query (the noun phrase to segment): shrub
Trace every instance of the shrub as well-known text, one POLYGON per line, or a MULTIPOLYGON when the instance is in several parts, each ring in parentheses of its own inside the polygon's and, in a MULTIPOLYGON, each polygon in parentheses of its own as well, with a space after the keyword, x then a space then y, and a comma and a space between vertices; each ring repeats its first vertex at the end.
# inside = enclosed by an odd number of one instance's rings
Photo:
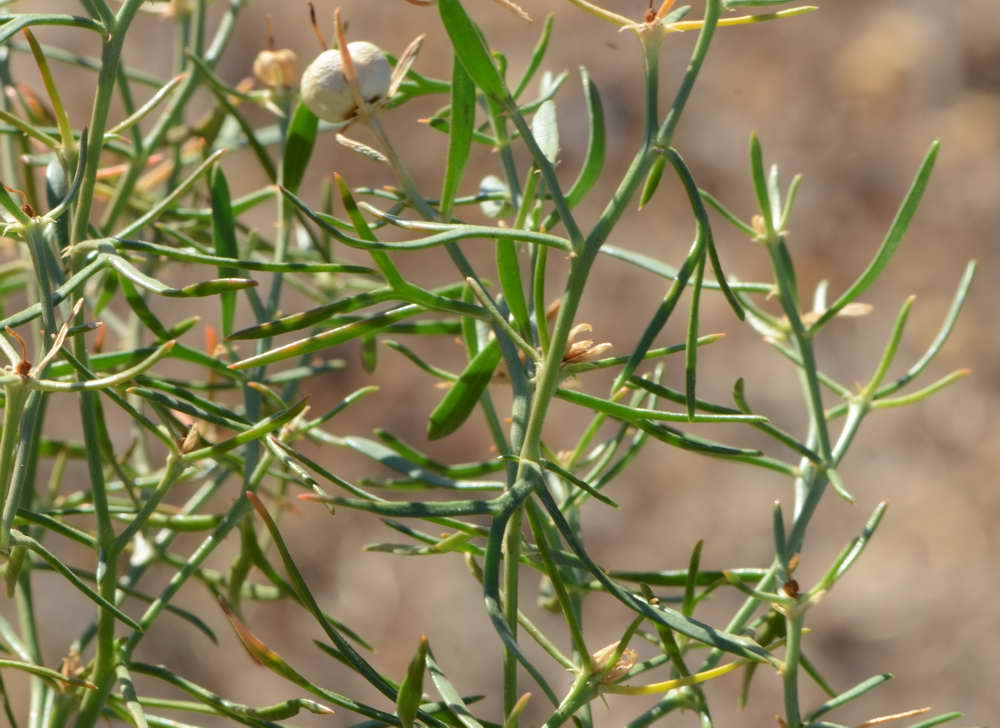
MULTIPOLYGON (((865 313, 860 301, 897 251, 924 192, 939 149, 932 144, 882 243, 852 285, 829 301, 825 283, 810 297, 800 288, 787 231, 801 177, 784 187, 753 134, 749 143, 750 180, 758 212, 744 220, 700 186, 672 139, 719 28, 773 19, 793 23, 812 7, 769 10, 783 0, 708 0, 700 21, 668 0, 636 21, 580 0, 570 2, 634 35, 644 53, 644 128, 638 141, 608 138, 597 85, 581 70, 589 123, 589 145, 573 182, 563 180, 555 98, 566 76, 544 74, 538 99, 525 101, 553 36, 550 16, 524 74, 515 81, 459 0, 435 3, 455 61, 444 81, 414 71, 420 37, 396 59, 367 42, 348 43, 338 11, 334 46, 305 72, 300 101, 295 54, 272 46, 253 63, 260 87, 231 86, 215 73, 243 4, 233 0, 210 38, 203 0, 169 5, 185 53, 184 73, 169 81, 127 68, 120 59, 141 1, 85 0, 86 17, 39 13, 4 16, 0 30, 6 49, 0 71, 13 93, 3 111, 3 204, 10 262, 1 269, 0 291, 12 312, 3 319, 3 433, 0 441, 1 545, 8 596, 14 598, 20 626, 0 622, 6 669, 31 675, 28 695, 3 690, 8 720, 32 726, 93 726, 104 718, 138 726, 182 726, 161 712, 218 716, 250 726, 270 726, 305 712, 362 715, 363 725, 516 726, 529 700, 544 727, 598 724, 589 707, 605 694, 663 696, 628 725, 668 722, 687 709, 712 726, 706 681, 739 673, 744 700, 754 680, 776 673, 783 689, 783 726, 835 726, 825 716, 889 679, 881 673, 845 691, 832 689, 802 651, 807 616, 861 555, 884 515, 882 503, 814 584, 795 578, 806 537, 822 497, 853 499, 838 469, 869 413, 920 401, 967 373, 959 370, 917 390, 901 391, 926 370, 949 336, 973 277, 971 263, 931 348, 899 377, 888 378, 913 301, 905 300, 868 383, 853 390, 822 371, 814 343, 835 317, 865 313), (279 516, 291 496, 328 509, 334 519, 378 517, 407 541, 369 547, 399 555, 465 560, 502 648, 495 705, 463 697, 461 673, 434 660, 431 635, 420 640, 406 674, 390 675, 358 634, 323 610, 284 539, 279 516), (773 559, 766 565, 702 569, 700 541, 683 570, 605 570, 583 536, 584 506, 617 508, 614 485, 645 447, 671 448, 764 470, 793 485, 791 502, 773 504, 773 559), (327 412, 311 412, 303 393, 339 364, 323 357, 345 342, 360 342, 361 366, 378 375, 377 345, 390 346, 414 364, 414 376, 446 385, 425 422, 428 439, 446 438, 476 419, 484 421, 498 456, 481 462, 445 464, 384 429, 373 439, 334 436, 326 426, 348 408, 361 408, 374 387, 362 387, 327 412), (166 667, 142 662, 143 635, 167 611, 214 641, 206 620, 173 603, 194 582, 211 588, 245 650, 299 696, 266 707, 234 703, 166 667), (701 330, 701 295, 718 296, 784 358, 800 382, 808 432, 788 432, 751 408, 742 379, 736 378, 730 404, 707 400, 697 372, 700 348, 726 346, 701 330), (635 343, 613 342, 625 355, 609 356, 609 345, 582 338, 590 326, 576 320, 585 297, 597 295, 591 269, 608 256, 633 264, 666 292, 635 343), (326 635, 322 649, 381 696, 363 703, 334 691, 325 675, 304 675, 255 635, 243 614, 247 601, 280 599, 295 603, 326 635), (666 174, 685 191, 695 232, 690 248, 669 264, 608 241, 627 210, 649 203, 666 174), (439 195, 431 197, 405 166, 412 144, 394 143, 380 120, 423 95, 445 99, 427 126, 448 136, 439 195), (44 630, 31 587, 47 571, 90 602, 95 614, 58 670, 42 664, 44 630), (337 174, 321 190, 305 189, 303 177, 321 137, 382 165, 394 187, 354 188, 337 174), (722 222, 746 235, 770 261, 772 279, 749 283, 727 274, 712 232, 722 222), (92 116, 82 129, 71 125, 48 65, 55 60, 97 74, 92 116), (398 475, 356 485, 305 453, 309 443, 349 448, 398 475), (689 64, 667 103, 660 100, 659 53, 668 34, 698 31, 689 64), (596 591, 617 600, 623 624, 620 639, 601 647, 582 622, 582 604, 596 591), (439 249, 455 264, 450 283, 430 288, 397 267, 400 252, 439 249), (29 28, 51 25, 100 34, 100 61, 39 45, 29 28), (234 199, 220 157, 236 148, 255 161, 268 184, 234 199), (611 199, 596 199, 610 141, 638 148, 611 199), (205 350, 183 342, 200 317, 175 322, 161 298, 205 298, 205 350), (544 434, 557 399, 582 415, 572 448, 560 451, 544 434), (431 344, 459 337, 465 356, 461 371, 447 371, 433 355, 394 340, 405 333, 431 344), (728 622, 711 625, 698 618, 707 599, 725 591, 746 597, 728 622), (13 51, 28 52, 43 80, 47 102, 11 77, 13 51), (471 194, 465 173, 473 149, 494 151, 498 169, 471 194), (522 597, 532 575, 540 576, 539 606, 559 615, 558 629, 543 625, 522 597), (187 127, 184 113, 198 89, 209 91, 215 106, 201 122, 187 127), (57 414, 69 393, 79 409, 80 439, 68 438, 57 414), (688 308, 683 342, 658 344, 682 300, 688 308), (273 231, 247 222, 267 201, 278 210, 273 231), (467 245, 491 246, 496 265, 474 265, 464 252, 467 245), (810 680, 828 694, 826 703, 802 705, 799 687, 810 680), (224 572, 205 565, 226 543, 239 554, 224 572), (730 444, 743 427, 757 431, 768 449, 730 444), (289 288, 315 301, 314 308, 287 314, 289 288), (246 105, 264 106, 277 121, 256 127, 246 105), (82 486, 64 477, 72 459, 86 465, 82 486), (71 567, 68 544, 83 548, 91 565, 71 567), (585 373, 606 368, 614 377, 607 389, 585 373), (188 694, 184 700, 155 697, 167 684, 188 694), (196 534, 193 551, 176 551, 184 533, 196 534), (573 676, 568 687, 552 679, 553 665, 573 676), (344 136, 366 126, 374 145, 344 136), (140 105, 132 93, 149 86, 158 90, 140 105), (166 359, 185 363, 179 375, 165 374, 166 359), (113 101, 124 109, 124 120, 112 125, 113 101), (684 374, 672 387, 666 361, 684 374), (756 15, 721 15, 743 5, 756 15)), ((950 712, 917 725, 934 726, 960 716, 950 712)))

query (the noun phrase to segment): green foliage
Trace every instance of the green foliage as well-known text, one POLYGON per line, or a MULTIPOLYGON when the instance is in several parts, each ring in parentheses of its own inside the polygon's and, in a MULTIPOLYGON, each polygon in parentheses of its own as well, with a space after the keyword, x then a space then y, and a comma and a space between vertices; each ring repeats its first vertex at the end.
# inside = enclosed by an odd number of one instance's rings
MULTIPOLYGON (((554 17, 547 18, 522 78, 509 85, 506 64, 460 0, 437 0, 442 32, 454 51, 449 80, 431 79, 411 69, 418 42, 398 60, 387 98, 368 99, 351 87, 357 116, 335 130, 317 120, 290 81, 253 90, 231 87, 215 73, 244 4, 233 0, 210 37, 203 0, 173 19, 183 52, 170 81, 126 67, 121 58, 142 0, 83 0, 87 15, 15 14, 0 18, 0 73, 11 90, 10 53, 28 50, 43 79, 52 115, 6 103, 0 115, 5 235, 16 242, 14 257, 0 268, 3 431, 0 437, 0 543, 6 590, 17 598, 18 625, 0 619, 1 669, 31 674, 26 701, 0 690, 11 725, 92 728, 112 719, 138 727, 181 725, 160 712, 218 716, 253 727, 276 726, 304 711, 361 715, 365 726, 517 728, 532 691, 545 728, 596 725, 588 707, 604 693, 664 696, 629 725, 644 726, 693 710, 706 728, 713 720, 701 683, 740 670, 745 698, 756 675, 774 670, 783 685, 785 726, 838 726, 818 720, 890 679, 883 673, 837 693, 802 650, 807 614, 860 557, 885 514, 884 503, 811 588, 793 577, 817 506, 828 490, 853 500, 838 470, 865 419, 874 410, 916 403, 966 374, 963 369, 909 394, 896 394, 927 369, 952 331, 974 275, 969 264, 944 323, 923 358, 888 383, 913 301, 906 299, 868 384, 855 392, 821 371, 814 342, 874 284, 898 252, 924 194, 939 148, 933 143, 871 264, 828 306, 824 287, 807 311, 786 229, 801 177, 783 191, 756 134, 750 136, 750 184, 759 210, 745 221, 699 185, 671 141, 719 26, 792 18, 810 7, 722 19, 722 9, 785 5, 788 0, 708 0, 700 22, 666 1, 640 24, 581 0, 570 2, 633 33, 643 49, 646 124, 634 159, 607 200, 600 193, 608 144, 632 145, 607 135, 600 92, 585 68, 581 73, 590 137, 573 184, 561 184, 558 92, 567 75, 541 74, 539 99, 522 102, 554 38, 554 17), (423 636, 404 675, 389 676, 362 636, 323 611, 282 535, 278 504, 293 495, 328 508, 333 519, 346 509, 380 517, 407 542, 371 544, 370 552, 465 560, 505 654, 496 668, 502 714, 487 715, 463 691, 461 671, 438 663, 423 636), (608 571, 594 559, 583 536, 583 505, 593 500, 627 517, 613 496, 616 480, 646 447, 670 448, 759 468, 793 484, 793 501, 773 509, 774 558, 771 564, 702 570, 700 540, 684 570, 608 571), (357 339, 362 369, 377 377, 381 343, 448 388, 426 418, 427 439, 446 438, 481 417, 499 456, 486 462, 443 463, 383 429, 376 440, 331 434, 326 425, 375 390, 360 388, 327 413, 312 417, 303 395, 314 378, 346 365, 323 357, 357 339), (143 636, 167 612, 215 643, 208 621, 171 603, 197 581, 211 587, 245 650, 296 695, 269 707, 238 704, 142 657, 143 636), (698 351, 722 337, 701 334, 701 299, 716 293, 787 360, 806 400, 807 433, 787 432, 750 407, 742 378, 733 389, 734 407, 699 397, 698 351), (602 256, 626 260, 668 289, 625 356, 604 357, 605 345, 576 339, 590 327, 575 318, 602 256), (326 674, 305 675, 256 637, 241 615, 242 602, 280 599, 292 601, 327 637, 319 646, 339 667, 356 673, 381 696, 377 706, 334 692, 326 674), (606 242, 628 208, 646 206, 670 174, 686 194, 695 240, 677 266, 606 242), (421 95, 437 96, 442 106, 427 127, 448 136, 438 200, 425 198, 379 118, 421 95), (41 664, 45 625, 35 619, 32 584, 48 571, 84 598, 94 614, 61 672, 41 664), (353 189, 339 173, 321 192, 305 184, 315 148, 334 141, 385 167, 391 187, 353 189), (737 281, 723 271, 710 209, 752 240, 771 261, 771 280, 737 281), (658 51, 670 32, 699 30, 689 63, 666 112, 659 105, 658 51), (96 90, 88 128, 72 128, 47 63, 69 63, 96 90), (305 440, 348 449, 397 474, 351 483, 301 451, 305 440), (399 253, 443 248, 455 266, 454 280, 431 290, 407 279, 397 266, 399 253), (101 62, 13 38, 19 31, 55 25, 101 38, 101 62), (626 628, 620 641, 598 650, 581 614, 594 591, 618 601, 626 628), (584 417, 572 449, 557 454, 544 437, 551 404, 558 397, 584 417), (404 333, 431 342, 461 337, 466 361, 452 372, 395 339, 404 333), (264 187, 233 199, 223 154, 240 150, 258 164, 264 187), (179 341, 200 319, 179 320, 161 298, 218 298, 201 309, 207 352, 179 341), (517 598, 530 574, 541 576, 540 599, 561 617, 561 629, 543 632, 517 598), (709 423, 728 441, 734 428, 751 428, 768 437, 775 451, 734 446, 680 428, 709 423), (696 618, 702 603, 723 589, 746 600, 725 626, 696 618), (55 392, 77 403, 81 440, 54 440, 55 392), (468 162, 487 144, 498 172, 466 195, 468 162), (654 347, 683 299, 689 306, 683 342, 654 347), (662 384, 660 357, 684 354, 684 390, 662 384), (581 391, 575 378, 601 367, 615 370, 607 392, 581 391), (210 92, 212 111, 189 127, 184 113, 199 87, 210 92), (474 269, 462 247, 493 244, 496 270, 474 269), (267 200, 276 203, 275 225, 255 230, 248 213, 267 200), (830 698, 809 710, 800 705, 800 686, 814 680, 830 698), (63 476, 68 459, 86 460, 85 486, 73 488, 63 476), (64 540, 88 551, 90 567, 70 566, 61 555, 64 540), (257 103, 274 115, 274 125, 256 127, 239 107, 257 103), (204 565, 226 543, 239 555, 224 572, 204 565), (553 249, 566 259, 565 285, 548 279, 553 249), (370 128, 376 148, 345 137, 351 123, 370 128), (291 287, 315 302, 306 311, 286 310, 291 287), (166 377, 159 368, 166 357, 185 362, 183 378, 166 377), (631 639, 649 641, 657 655, 638 663, 631 639), (179 532, 197 539, 189 554, 171 550, 179 532), (161 89, 137 108, 131 92, 150 85, 161 89), (573 211, 581 206, 599 213, 589 229, 573 211), (552 668, 574 675, 569 688, 551 681, 552 668), (183 691, 185 700, 156 696, 155 685, 183 691), (49 196, 38 193, 37 164, 45 166, 49 196), (156 159, 171 160, 154 179, 143 177, 156 159), (133 674, 154 686, 137 693, 133 674), (181 498, 179 484, 201 486, 181 498), (126 120, 110 125, 118 104, 126 120), (241 356, 236 341, 256 345, 241 356)), ((937 725, 960 716, 949 712, 918 725, 937 725)))

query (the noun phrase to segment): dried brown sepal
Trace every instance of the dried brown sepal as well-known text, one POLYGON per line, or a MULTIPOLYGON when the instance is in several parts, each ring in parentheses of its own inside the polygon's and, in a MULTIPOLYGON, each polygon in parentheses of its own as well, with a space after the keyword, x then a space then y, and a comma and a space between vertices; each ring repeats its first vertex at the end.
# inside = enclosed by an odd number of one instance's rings
POLYGON ((628 673, 638 660, 638 653, 633 649, 629 648, 622 651, 614 665, 609 664, 619 648, 619 643, 615 642, 599 650, 591 655, 592 660, 595 670, 595 675, 601 675, 601 685, 607 685, 615 683, 628 673))
POLYGON ((16 372, 22 377, 26 377, 30 371, 31 367, 31 363, 28 358, 27 345, 23 337, 8 325, 4 331, 11 337, 17 341, 21 352, 21 359, 15 367, 16 372))
POLYGON ((593 361, 613 347, 609 341, 597 344, 591 339, 575 341, 576 337, 582 333, 591 331, 592 327, 586 323, 582 323, 573 327, 569 335, 569 342, 562 358, 562 364, 573 364, 593 361))
POLYGON ((200 438, 200 428, 199 423, 195 421, 191 425, 188 430, 188 431, 180 445, 180 449, 182 453, 188 453, 195 449, 199 442, 200 438))
POLYGON ((406 76, 416 59, 421 49, 426 34, 421 34, 414 39, 407 47, 399 58, 394 69, 390 81, 390 85, 386 97, 390 98, 395 95, 406 76))
POLYGON ((308 6, 309 8, 310 24, 313 31, 318 40, 323 51, 329 50, 329 45, 319 28, 316 15, 315 7, 313 3, 309 1, 308 6))
POLYGON ((103 321, 97 331, 94 340, 93 353, 98 354, 102 352, 105 343, 106 343, 108 327, 103 324, 103 321))

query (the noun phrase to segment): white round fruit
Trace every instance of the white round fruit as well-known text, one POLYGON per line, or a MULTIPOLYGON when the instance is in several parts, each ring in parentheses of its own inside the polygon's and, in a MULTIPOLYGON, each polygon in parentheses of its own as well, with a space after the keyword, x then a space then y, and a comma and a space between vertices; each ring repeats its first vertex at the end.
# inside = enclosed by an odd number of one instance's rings
MULTIPOLYGON (((340 50, 327 50, 320 54, 306 69, 302 76, 300 88, 303 101, 318 118, 333 123, 340 123, 353 117, 357 111, 354 97, 345 77, 340 50)), ((362 97, 370 103, 385 97, 388 93, 391 76, 391 68, 383 51, 372 43, 356 40, 347 45, 357 76, 358 84, 362 97)))

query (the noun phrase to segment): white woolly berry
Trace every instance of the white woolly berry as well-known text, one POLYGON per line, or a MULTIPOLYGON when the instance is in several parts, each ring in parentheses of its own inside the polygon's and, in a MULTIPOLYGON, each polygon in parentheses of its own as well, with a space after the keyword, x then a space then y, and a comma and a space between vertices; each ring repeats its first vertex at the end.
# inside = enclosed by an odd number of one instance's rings
MULTIPOLYGON (((349 119, 356 113, 356 103, 344 73, 340 50, 327 50, 322 53, 308 66, 303 74, 300 87, 303 101, 319 119, 338 124, 349 119)), ((355 41, 346 45, 356 71, 358 84, 362 97, 370 103, 386 96, 390 86, 391 68, 382 50, 373 44, 365 41, 355 41)))

